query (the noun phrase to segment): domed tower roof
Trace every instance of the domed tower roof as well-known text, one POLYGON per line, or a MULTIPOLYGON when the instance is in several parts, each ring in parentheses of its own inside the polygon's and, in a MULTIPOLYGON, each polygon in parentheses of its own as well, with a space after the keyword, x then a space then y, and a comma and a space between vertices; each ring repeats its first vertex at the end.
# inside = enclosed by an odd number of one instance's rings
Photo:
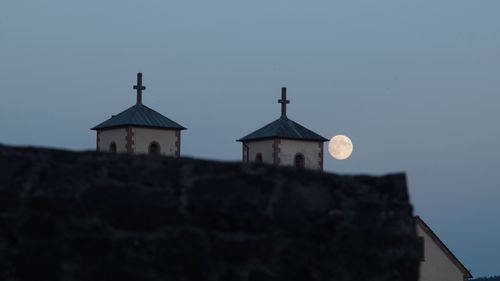
POLYGON ((296 122, 288 118, 286 114, 286 106, 289 102, 286 97, 286 88, 282 87, 282 99, 278 100, 281 105, 281 117, 274 121, 236 141, 243 142, 277 138, 297 140, 316 141, 320 141, 324 142, 329 140, 308 129, 296 122))
POLYGON ((113 116, 109 119, 92 128, 92 130, 110 129, 112 128, 128 126, 149 127, 158 128, 180 130, 187 129, 182 126, 174 121, 166 117, 152 109, 140 103, 133 106, 116 115, 113 116))
POLYGON ((93 130, 98 130, 109 129, 128 126, 147 127, 164 129, 185 130, 186 128, 148 107, 142 104, 142 91, 146 89, 142 84, 142 73, 137 73, 137 85, 133 86, 137 93, 137 103, 133 106, 116 115, 114 115, 109 119, 90 129, 93 130))

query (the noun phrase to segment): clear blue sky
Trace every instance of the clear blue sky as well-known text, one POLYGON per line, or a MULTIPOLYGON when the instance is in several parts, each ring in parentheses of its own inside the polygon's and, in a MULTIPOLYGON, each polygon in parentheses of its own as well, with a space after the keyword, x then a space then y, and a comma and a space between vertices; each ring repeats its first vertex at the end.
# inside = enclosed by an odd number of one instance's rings
POLYGON ((240 160, 241 146, 235 140, 277 118, 280 112, 278 101, 281 86, 287 86, 291 103, 288 108, 289 117, 328 138, 340 132, 351 137, 356 148, 353 155, 348 161, 335 161, 329 157, 325 161, 326 170, 335 172, 381 174, 400 171, 406 171, 414 208, 471 271, 476 276, 500 274, 500 125, 500 1, 443 0, 439 1, 305 1, 277 0, 147 1, 5 0, 0 2, 0 143, 56 147, 80 150, 95 148, 95 134, 89 128, 132 105, 135 100, 133 89, 136 72, 143 71, 145 87, 144 103, 188 128, 183 135, 182 155, 223 160, 240 160))

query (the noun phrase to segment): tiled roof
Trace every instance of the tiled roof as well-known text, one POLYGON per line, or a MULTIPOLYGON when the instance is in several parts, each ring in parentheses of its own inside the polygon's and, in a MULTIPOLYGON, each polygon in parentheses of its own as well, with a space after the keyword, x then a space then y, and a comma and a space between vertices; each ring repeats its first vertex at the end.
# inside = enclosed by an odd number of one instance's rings
POLYGON ((327 141, 327 139, 315 133, 290 119, 285 116, 281 116, 280 118, 263 127, 252 133, 238 140, 238 141, 243 142, 255 140, 268 139, 274 138, 293 139, 299 140, 320 141, 327 141))
POLYGON ((186 129, 184 127, 164 116, 150 108, 140 103, 135 105, 118 114, 111 117, 111 118, 92 128, 92 130, 110 129, 111 128, 127 126, 132 126, 149 127, 171 129, 182 130, 186 129))

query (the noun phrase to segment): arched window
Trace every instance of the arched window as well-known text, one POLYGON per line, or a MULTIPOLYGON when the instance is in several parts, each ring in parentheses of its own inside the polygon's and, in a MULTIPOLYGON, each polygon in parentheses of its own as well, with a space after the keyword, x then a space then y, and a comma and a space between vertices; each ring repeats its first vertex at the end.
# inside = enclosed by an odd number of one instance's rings
POLYGON ((255 162, 258 163, 262 163, 263 161, 262 155, 261 153, 257 153, 255 157, 255 162))
POLYGON ((116 153, 117 151, 116 143, 115 142, 111 142, 110 146, 109 147, 109 152, 112 153, 116 153))
POLYGON ((294 160, 294 166, 297 168, 305 168, 305 160, 304 156, 300 153, 299 153, 295 155, 294 160))
POLYGON ((156 142, 151 142, 149 146, 149 154, 158 155, 160 154, 160 147, 158 143, 156 142))

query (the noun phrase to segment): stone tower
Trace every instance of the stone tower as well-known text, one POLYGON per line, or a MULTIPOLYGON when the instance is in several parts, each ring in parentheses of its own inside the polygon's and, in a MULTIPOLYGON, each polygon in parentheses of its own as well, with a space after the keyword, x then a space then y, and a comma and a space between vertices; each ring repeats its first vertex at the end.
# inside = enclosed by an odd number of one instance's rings
POLYGON ((145 88, 142 83, 142 73, 137 73, 137 84, 132 87, 136 90, 137 96, 137 101, 135 105, 92 128, 97 131, 97 151, 116 153, 145 154, 156 154, 168 156, 179 157, 180 155, 181 131, 185 129, 184 127, 157 112, 146 106, 142 102, 142 92, 145 88))
POLYGON ((274 121, 252 133, 238 140, 243 146, 243 162, 259 162, 277 165, 292 166, 317 170, 323 170, 323 147, 324 143, 327 139, 317 134, 288 118, 286 110, 289 103, 285 86, 282 89, 282 98, 277 102, 281 104, 281 114, 280 118, 274 121))

